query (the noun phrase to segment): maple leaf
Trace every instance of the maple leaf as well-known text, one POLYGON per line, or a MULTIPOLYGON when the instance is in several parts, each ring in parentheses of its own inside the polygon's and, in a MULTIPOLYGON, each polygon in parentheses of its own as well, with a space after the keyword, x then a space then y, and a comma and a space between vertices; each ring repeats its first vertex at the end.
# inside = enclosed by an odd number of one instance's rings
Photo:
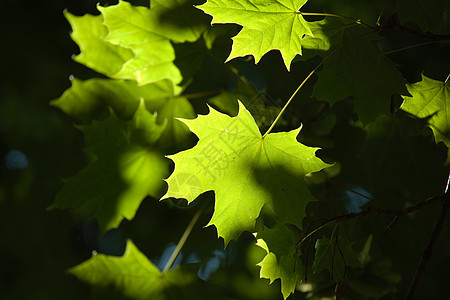
POLYGON ((95 158, 88 166, 66 181, 65 185, 58 195, 55 202, 50 208, 72 209, 79 214, 98 218, 102 231, 118 226, 123 218, 131 219, 144 197, 148 195, 158 198, 162 195, 163 180, 168 174, 168 165, 162 154, 174 153, 193 145, 195 139, 185 124, 175 119, 176 117, 191 118, 196 116, 191 104, 185 97, 176 95, 171 83, 167 80, 138 87, 135 81, 103 79, 93 79, 82 81, 75 78, 72 82, 72 87, 51 103, 84 125, 78 127, 84 132, 88 153, 95 158), (96 121, 104 118, 109 112, 110 116, 106 120, 96 121))
POLYGON ((98 7, 104 18, 104 23, 110 31, 105 40, 133 51, 134 57, 125 63, 122 69, 113 76, 119 78, 136 80, 141 85, 169 78, 175 84, 181 83, 182 78, 181 73, 173 62, 175 58, 175 51, 170 41, 180 43, 188 41, 192 42, 198 39, 206 27, 206 20, 193 8, 185 9, 192 2, 188 0, 180 1, 152 1, 152 8, 133 6, 129 2, 119 1, 118 5, 103 7, 98 7))
POLYGON ((160 125, 165 124, 165 127, 157 143, 160 150, 167 154, 175 152, 190 146, 193 142, 192 135, 184 124, 174 118, 194 118, 196 115, 193 108, 188 99, 177 94, 180 92, 179 87, 175 87, 167 80, 140 86, 134 81, 102 79, 92 79, 84 81, 74 78, 72 81, 72 87, 65 92, 60 98, 52 101, 52 105, 56 106, 77 121, 83 124, 89 124, 92 120, 101 119, 111 110, 122 120, 130 120, 133 116, 137 109, 141 99, 145 102, 145 107, 151 112, 157 112, 156 122, 160 125))
POLYGON ((281 281, 281 290, 285 299, 292 293, 294 292, 297 285, 301 280, 302 266, 300 259, 300 256, 296 248, 295 240, 291 230, 283 224, 278 223, 273 229, 265 228, 256 235, 257 241, 257 245, 265 250, 267 254, 262 261, 257 265, 261 267, 260 273, 260 277, 269 279, 270 283, 279 278, 281 281))
POLYGON ((407 87, 409 92, 412 96, 404 96, 404 101, 401 107, 401 109, 419 118, 426 118, 430 127, 433 131, 436 143, 441 142, 442 141, 450 150, 450 85, 447 81, 443 82, 429 78, 422 74, 422 81, 412 84, 408 84, 407 87))
POLYGON ((324 56, 329 49, 333 46, 335 46, 330 43, 336 44, 333 41, 338 34, 345 28, 349 26, 353 26, 354 22, 350 24, 344 23, 339 19, 327 17, 320 21, 309 22, 310 27, 313 35, 307 35, 303 38, 302 43, 302 47, 304 51, 301 57, 297 58, 304 61, 309 59, 315 55, 320 55, 324 56))
POLYGON ((135 81, 114 80, 106 79, 90 79, 85 81, 75 78, 71 80, 72 86, 67 90, 57 99, 52 101, 51 104, 57 107, 81 124, 88 124, 108 112, 110 107, 116 115, 122 119, 131 119, 135 112, 139 104, 140 98, 143 98, 145 101, 158 102, 157 99, 164 100, 164 96, 170 93, 170 83, 166 82, 142 86, 138 86, 135 81))
POLYGON ((131 121, 123 121, 119 119, 112 112, 107 120, 102 122, 94 121, 91 125, 79 127, 85 134, 88 153, 92 155, 94 159, 88 166, 67 181, 50 208, 71 209, 82 216, 97 217, 102 233, 118 226, 124 217, 132 220, 142 200, 148 195, 158 198, 162 195, 164 184, 163 180, 168 174, 168 163, 155 146, 165 127, 156 124, 156 116, 146 110, 142 100, 131 121))
POLYGON ((280 50, 285 64, 289 71, 292 59, 298 54, 302 55, 302 38, 306 35, 311 35, 313 34, 307 21, 305 21, 299 10, 308 0, 267 0, 263 1, 237 0, 208 0, 207 3, 197 7, 206 13, 213 16, 212 24, 219 23, 235 23, 243 26, 242 30, 233 39, 233 47, 227 61, 237 57, 248 55, 253 55, 257 64, 262 56, 271 50, 280 50))
POLYGON ((108 33, 108 29, 103 23, 103 16, 95 16, 87 14, 81 17, 65 12, 64 14, 71 26, 72 30, 71 37, 77 44, 81 50, 80 54, 74 57, 74 60, 98 72, 106 75, 112 77, 122 69, 123 64, 133 58, 134 56, 133 52, 129 49, 111 43, 105 40, 108 33))
POLYGON ((129 240, 127 242, 125 253, 120 257, 94 253, 90 259, 70 269, 69 272, 81 280, 95 286, 112 287, 119 291, 124 295, 136 299, 166 299, 168 291, 175 289, 186 289, 192 294, 193 289, 188 286, 196 284, 198 289, 198 281, 195 270, 196 265, 189 265, 175 268, 167 273, 163 275, 157 267, 129 240))
MULTIPOLYGON (((402 74, 398 70, 393 62, 379 51, 374 42, 380 39, 378 35, 355 23, 349 24, 345 22, 335 20, 324 23, 323 31, 329 35, 330 51, 335 51, 324 64, 323 68, 318 74, 318 80, 315 85, 313 95, 319 99, 333 104, 348 97, 354 97, 355 102, 354 108, 364 125, 375 120, 378 115, 390 113, 391 96, 395 94, 408 95, 402 74)), ((317 50, 323 50, 326 46, 326 42, 318 40, 317 50)), ((326 57, 331 52, 315 51, 319 55, 326 57)), ((308 45, 314 46, 313 40, 308 39, 308 45)))
POLYGON ((239 114, 235 117, 230 117, 211 108, 208 115, 201 115, 195 120, 182 120, 199 139, 195 147, 168 157, 175 162, 175 170, 167 180, 169 186, 166 194, 163 198, 173 197, 186 199, 190 202, 203 192, 212 190, 216 193, 215 211, 209 224, 216 226, 219 236, 223 237, 226 244, 240 235, 243 230, 253 231, 256 219, 263 205, 267 204, 275 211, 281 222, 290 223, 301 228, 307 203, 314 200, 303 178, 306 174, 318 171, 328 166, 314 155, 318 148, 307 147, 297 142, 296 138, 301 128, 289 132, 271 133, 263 138, 253 118, 239 100, 239 114))

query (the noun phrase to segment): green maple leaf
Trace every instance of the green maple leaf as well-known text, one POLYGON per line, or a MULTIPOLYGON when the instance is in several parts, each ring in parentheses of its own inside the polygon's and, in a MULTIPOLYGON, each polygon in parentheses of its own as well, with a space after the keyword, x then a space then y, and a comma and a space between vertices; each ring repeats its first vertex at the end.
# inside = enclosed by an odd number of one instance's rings
POLYGON ((141 86, 134 81, 102 79, 91 79, 84 81, 74 78, 71 82, 72 86, 64 92, 62 96, 57 99, 52 101, 51 104, 59 108, 66 114, 73 118, 79 123, 86 124, 105 115, 110 108, 122 119, 131 119, 135 112, 139 104, 141 97, 146 103, 151 103, 152 111, 156 111, 174 94, 170 81, 162 81, 157 83, 141 86))
POLYGON ((134 57, 133 52, 129 49, 124 48, 118 45, 115 45, 105 40, 108 33, 108 29, 103 23, 103 16, 95 16, 87 14, 81 17, 75 16, 65 11, 65 16, 72 28, 71 38, 79 45, 81 51, 79 55, 75 56, 74 60, 100 73, 113 77, 122 69, 123 64, 134 57))
POLYGON ((239 114, 232 118, 211 108, 210 113, 193 120, 182 120, 199 139, 195 147, 168 157, 175 162, 175 170, 167 180, 169 187, 167 193, 163 198, 171 197, 184 198, 190 202, 204 192, 212 190, 216 193, 215 211, 209 225, 214 225, 227 244, 231 239, 236 239, 244 230, 253 231, 256 219, 263 205, 267 204, 275 211, 281 222, 294 224, 301 228, 307 203, 314 200, 303 178, 306 174, 318 171, 328 166, 315 156, 316 148, 306 147, 295 140, 301 128, 289 132, 271 133, 263 138, 253 118, 246 108, 239 102, 239 114))
POLYGON ((442 141, 450 150, 450 85, 448 81, 443 82, 429 78, 422 74, 422 81, 412 84, 408 84, 407 87, 409 92, 412 96, 404 96, 404 101, 401 107, 401 109, 419 118, 426 118, 430 127, 433 131, 436 143, 441 142, 442 141))
POLYGON ((164 127, 156 124, 156 116, 146 110, 142 100, 131 121, 119 120, 113 112, 106 121, 99 122, 95 120, 91 125, 79 127, 84 133, 88 152, 93 158, 92 162, 85 168, 67 181, 50 208, 72 209, 77 213, 86 217, 96 217, 98 221, 102 232, 118 226, 124 217, 132 220, 142 200, 148 195, 158 198, 162 195, 164 186, 163 178, 168 176, 168 162, 155 146, 156 143, 163 133, 164 127))
POLYGON ((176 43, 193 42, 195 41, 210 27, 208 23, 210 18, 206 16, 193 6, 203 1, 195 0, 151 0, 151 8, 149 12, 149 19, 144 21, 151 28, 155 28, 158 34, 167 38, 176 43))
POLYGON ((299 253, 297 251, 294 237, 291 230, 284 225, 279 223, 272 229, 266 228, 257 234, 257 245, 265 250, 267 254, 262 261, 257 265, 261 267, 260 273, 260 277, 269 279, 270 283, 279 278, 281 281, 281 290, 285 299, 292 293, 294 292, 297 285, 301 280, 302 266, 299 253))
POLYGON ((95 286, 109 287, 113 287, 119 291, 124 295, 136 299, 167 299, 167 293, 175 294, 173 289, 190 289, 189 286, 196 283, 198 280, 194 270, 195 266, 189 266, 177 267, 163 275, 155 265, 142 253, 136 247, 133 242, 128 241, 125 253, 120 257, 104 255, 105 254, 95 254, 88 260, 70 269, 69 272, 81 280, 95 286))
MULTIPOLYGON (((315 51, 305 52, 309 58, 313 54, 317 54, 327 58, 322 70, 317 73, 319 78, 314 87, 313 95, 319 99, 333 104, 348 97, 353 97, 355 102, 354 108, 360 120, 365 124, 373 121, 381 114, 389 114, 392 94, 407 95, 404 79, 402 75, 391 60, 382 54, 374 44, 380 37, 375 33, 368 30, 361 25, 331 19, 326 21, 316 22, 314 26, 315 30, 323 33, 327 38, 315 38, 307 37, 305 43, 310 50, 315 51), (330 51, 336 51, 329 57, 330 51)), ((317 33, 318 37, 323 35, 317 33)))
POLYGON ((145 7, 135 7, 124 1, 120 1, 118 5, 106 7, 98 7, 104 18, 105 24, 109 29, 109 33, 106 39, 110 42, 132 50, 135 55, 135 57, 124 64, 122 69, 115 76, 116 78, 133 79, 142 84, 153 82, 163 79, 168 79, 172 81, 176 84, 183 80, 178 69, 173 63, 175 57, 175 53, 169 39, 157 33, 157 28, 151 26, 153 22, 150 22, 151 18, 151 13, 149 9, 145 7))
POLYGON ((313 267, 313 272, 318 273, 325 269, 329 271, 334 281, 341 281, 345 276, 345 268, 351 266, 355 267, 359 265, 359 254, 353 250, 352 243, 340 235, 337 239, 334 235, 331 239, 325 237, 317 240, 316 245, 316 252, 313 267))
POLYGON ((350 26, 354 26, 354 23, 344 23, 340 20, 335 18, 326 17, 326 18, 320 21, 310 22, 309 24, 313 35, 307 35, 303 38, 302 43, 302 47, 304 50, 303 55, 297 59, 304 60, 309 59, 315 55, 319 55, 324 56, 328 54, 327 52, 331 47, 335 47, 335 38, 345 29, 350 26))
POLYGON ((128 120, 132 118, 142 98, 145 103, 146 108, 151 112, 157 112, 156 122, 161 125, 165 123, 165 127, 157 143, 160 150, 166 153, 173 153, 176 149, 180 150, 189 146, 192 142, 192 136, 186 126, 174 118, 194 118, 196 115, 193 108, 188 99, 178 94, 179 90, 178 88, 174 90, 173 85, 167 80, 141 86, 134 81, 102 79, 91 79, 86 81, 82 81, 75 78, 72 81, 72 87, 66 91, 60 98, 52 101, 52 105, 56 106, 82 124, 87 124, 96 119, 104 118, 107 113, 111 110, 121 119, 128 120))
POLYGON ((262 56, 271 50, 280 50, 285 64, 289 71, 292 59, 298 54, 302 55, 302 38, 306 35, 313 35, 308 22, 305 21, 299 10, 308 0, 267 0, 263 1, 237 0, 208 0, 206 3, 198 7, 208 14, 213 16, 212 24, 219 23, 235 23, 243 26, 243 29, 233 39, 233 45, 232 50, 227 60, 246 55, 253 55, 257 64, 262 56))
POLYGON ((206 27, 206 22, 202 22, 202 16, 192 8, 186 10, 187 5, 192 4, 190 0, 178 1, 173 0, 169 1, 152 1, 152 8, 133 6, 127 2, 121 0, 118 5, 103 7, 98 7, 104 18, 104 22, 110 31, 105 40, 122 47, 132 50, 135 56, 124 64, 122 69, 113 76, 117 78, 134 79, 141 85, 169 78, 174 84, 180 83, 182 79, 181 73, 173 62, 175 58, 175 51, 170 41, 179 43, 188 41, 192 42, 198 39, 206 27))

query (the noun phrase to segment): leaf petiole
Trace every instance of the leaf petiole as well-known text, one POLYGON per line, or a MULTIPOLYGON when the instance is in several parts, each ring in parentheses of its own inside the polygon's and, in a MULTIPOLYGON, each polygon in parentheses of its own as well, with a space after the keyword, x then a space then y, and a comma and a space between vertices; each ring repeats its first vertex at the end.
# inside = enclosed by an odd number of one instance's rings
POLYGON ((206 205, 202 205, 197 211, 191 220, 180 239, 176 247, 172 253, 165 266, 162 272, 162 275, 165 275, 170 269, 181 251, 181 250, 195 225, 202 213, 206 205))
POLYGON ((333 17, 350 20, 355 22, 355 23, 363 25, 373 30, 376 30, 376 28, 366 23, 361 21, 360 19, 356 19, 351 17, 344 16, 336 14, 324 13, 305 13, 301 12, 299 13, 303 16, 318 16, 333 17))
POLYGON ((288 100, 271 125, 262 137, 262 139, 269 134, 279 120, 286 109, 287 107, 303 86, 318 69, 320 67, 333 55, 340 49, 342 48, 351 42, 352 42, 366 35, 374 32, 375 31, 370 31, 366 33, 365 33, 346 43, 338 46, 325 57, 309 74, 302 82, 297 88, 288 100))
POLYGON ((446 40, 436 40, 434 41, 423 42, 421 43, 411 45, 397 49, 396 49, 389 51, 383 53, 383 55, 385 55, 399 52, 410 49, 426 45, 440 42, 444 41, 448 41, 446 40))

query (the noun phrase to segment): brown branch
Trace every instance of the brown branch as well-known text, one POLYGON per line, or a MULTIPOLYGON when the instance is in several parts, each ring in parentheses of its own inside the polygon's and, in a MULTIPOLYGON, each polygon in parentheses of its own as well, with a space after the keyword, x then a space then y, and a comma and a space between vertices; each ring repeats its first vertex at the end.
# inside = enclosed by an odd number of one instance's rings
POLYGON ((356 218, 365 216, 372 213, 380 214, 393 215, 397 218, 406 214, 408 214, 421 209, 426 206, 444 200, 444 196, 436 196, 430 198, 425 201, 404 209, 398 210, 386 209, 382 208, 370 207, 366 210, 356 213, 351 213, 331 218, 323 221, 319 227, 321 227, 329 223, 334 222, 344 222, 356 218))
POLYGON ((356 213, 351 213, 334 217, 329 219, 324 220, 313 230, 303 235, 297 244, 297 248, 310 236, 314 233, 331 223, 336 222, 342 223, 352 219, 365 216, 372 213, 378 214, 391 215, 395 216, 394 220, 388 225, 385 231, 389 231, 397 221, 399 217, 413 212, 421 209, 431 204, 446 200, 447 194, 443 194, 445 195, 431 197, 425 201, 404 209, 398 210, 386 209, 382 208, 370 207, 366 210, 356 213))
POLYGON ((413 299, 417 288, 422 277, 429 262, 433 252, 434 247, 439 236, 443 228, 446 217, 450 208, 450 195, 447 191, 443 198, 444 198, 444 203, 438 220, 435 226, 429 242, 423 253, 416 273, 406 297, 407 300, 413 299))

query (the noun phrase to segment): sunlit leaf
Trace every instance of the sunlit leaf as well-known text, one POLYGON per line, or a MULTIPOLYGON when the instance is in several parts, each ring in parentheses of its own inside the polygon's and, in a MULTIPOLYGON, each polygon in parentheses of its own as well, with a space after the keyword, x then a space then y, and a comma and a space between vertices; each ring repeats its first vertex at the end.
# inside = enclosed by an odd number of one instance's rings
POLYGON ((450 84, 448 82, 443 82, 429 78, 422 74, 422 81, 408 85, 408 90, 412 97, 404 96, 404 101, 401 107, 403 110, 419 118, 426 118, 430 127, 433 131, 437 143, 442 141, 450 150, 450 84))
MULTIPOLYGON (((135 246, 133 242, 128 241, 125 253, 121 257, 111 256, 96 253, 88 260, 70 269, 69 272, 81 280, 95 286, 114 288, 124 295, 136 299, 169 299, 168 295, 177 295, 181 296, 184 294, 175 290, 189 289, 193 300, 197 296, 189 286, 196 283, 198 280, 195 270, 190 266, 177 267, 163 275, 157 267, 135 246)), ((198 289, 197 294, 202 293, 198 289)))
POLYGON ((248 55, 253 55, 257 64, 263 55, 271 50, 280 50, 285 64, 289 71, 291 62, 297 54, 302 54, 302 38, 306 35, 313 35, 310 26, 299 12, 301 8, 308 0, 282 0, 252 1, 246 0, 242 1, 232 0, 209 0, 205 4, 198 7, 208 14, 213 16, 212 24, 219 23, 234 23, 244 26, 238 35, 233 38, 233 47, 228 60, 238 57, 248 55))
POLYGON ((271 206, 282 222, 294 224, 301 228, 307 202, 315 201, 303 179, 306 174, 318 171, 328 166, 315 156, 316 148, 311 148, 298 143, 296 139, 300 129, 281 133, 272 133, 263 138, 253 118, 241 102, 238 115, 232 118, 211 108, 208 115, 200 115, 196 120, 182 120, 200 140, 194 148, 169 156, 175 163, 175 170, 168 180, 169 188, 164 198, 171 197, 184 198, 191 202, 199 195, 212 189, 216 195, 215 211, 209 224, 217 227, 219 236, 223 237, 226 243, 238 237, 244 230, 253 231, 255 222, 264 203, 271 206))
POLYGON ((285 299, 294 292, 297 285, 301 282, 302 266, 300 259, 300 253, 296 247, 296 242, 292 233, 285 225, 277 224, 276 227, 271 229, 267 228, 257 234, 257 245, 266 250, 267 254, 262 261, 257 265, 261 267, 260 273, 260 277, 269 279, 270 283, 279 278, 281 281, 281 290, 285 299))

